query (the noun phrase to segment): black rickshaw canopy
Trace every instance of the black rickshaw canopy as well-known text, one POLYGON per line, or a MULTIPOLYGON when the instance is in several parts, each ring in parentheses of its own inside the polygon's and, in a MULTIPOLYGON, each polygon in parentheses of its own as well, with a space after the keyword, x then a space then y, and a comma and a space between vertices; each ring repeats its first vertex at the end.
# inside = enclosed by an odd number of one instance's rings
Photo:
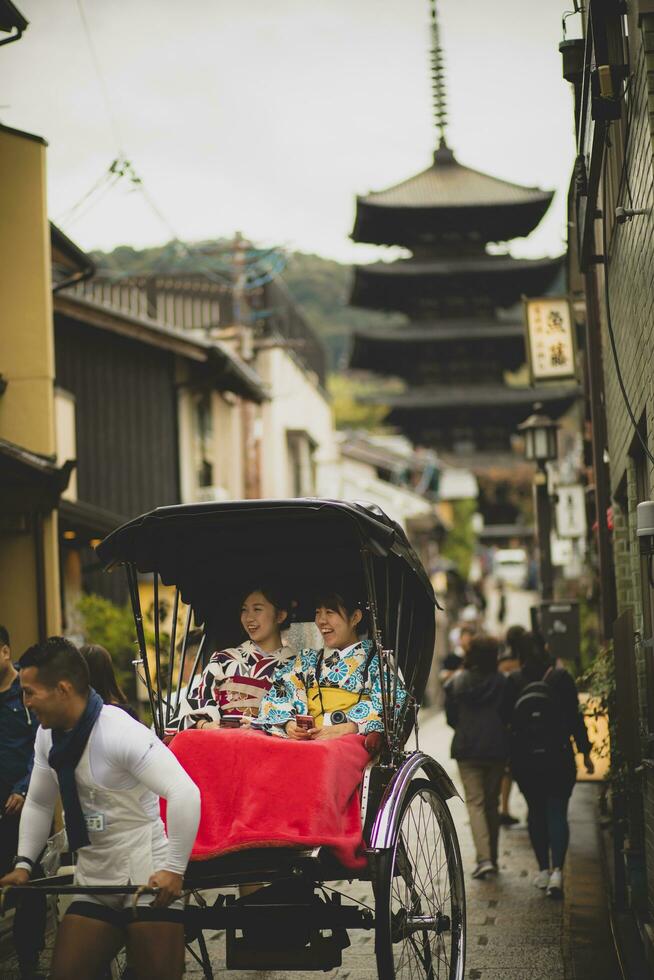
POLYGON ((239 604, 245 590, 270 583, 295 603, 294 618, 299 621, 313 620, 316 592, 327 589, 352 593, 368 604, 377 628, 377 640, 395 655, 409 691, 420 703, 434 655, 435 599, 429 578, 401 528, 375 504, 313 498, 296 498, 283 500, 251 500, 178 505, 158 508, 121 526, 106 537, 96 549, 103 566, 130 564, 140 573, 157 572, 163 584, 178 587, 182 599, 193 608, 196 623, 204 623, 212 649, 240 641, 239 604))

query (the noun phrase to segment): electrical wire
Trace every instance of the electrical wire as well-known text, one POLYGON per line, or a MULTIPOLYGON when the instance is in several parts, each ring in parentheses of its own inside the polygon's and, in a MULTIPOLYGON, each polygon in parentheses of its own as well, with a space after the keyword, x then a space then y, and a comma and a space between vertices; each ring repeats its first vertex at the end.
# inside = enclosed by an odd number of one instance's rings
POLYGON ((64 219, 61 223, 70 226, 74 225, 80 220, 88 215, 97 205, 121 180, 121 175, 117 174, 102 187, 91 200, 87 202, 86 206, 79 207, 70 215, 64 219))
MULTIPOLYGON (((610 250, 618 224, 614 225, 610 243, 608 242, 606 213, 607 201, 607 161, 608 155, 605 151, 603 164, 602 183, 602 237, 604 261, 604 289, 607 325, 610 344, 618 382, 627 411, 637 437, 649 461, 654 465, 654 456, 651 452, 643 435, 630 403, 620 365, 611 314, 609 276, 610 250)), ((622 171, 626 174, 627 164, 627 153, 631 124, 631 112, 632 106, 630 102, 625 133, 625 146, 622 171)), ((619 201, 622 188, 622 174, 616 203, 619 201)))
POLYGON ((122 142, 118 123, 113 108, 109 92, 109 88, 104 75, 93 40, 89 24, 87 20, 83 4, 83 0, 76 0, 76 4, 97 78, 105 103, 107 112, 112 130, 115 144, 119 150, 119 155, 124 156, 122 149, 122 142))
MULTIPOLYGON (((143 180, 123 151, 120 131, 111 100, 108 84, 101 65, 84 8, 83 0, 75 0, 97 78, 103 97, 115 144, 118 149, 118 155, 107 170, 95 183, 61 218, 62 223, 74 223, 84 216, 125 176, 129 179, 153 213, 171 236, 172 241, 185 256, 193 260, 199 272, 216 285, 234 287, 234 271, 226 266, 224 273, 212 266, 198 261, 198 252, 192 250, 188 244, 181 239, 173 225, 157 204, 143 180)), ((275 248, 264 250, 250 250, 244 254, 243 261, 246 267, 244 289, 249 292, 259 288, 276 278, 286 265, 286 257, 275 248), (268 257, 272 258, 269 270, 261 269, 260 263, 268 257), (248 276, 252 272, 257 272, 256 277, 248 276)))
POLYGON ((115 166, 119 162, 117 158, 110 165, 94 183, 75 203, 55 217, 56 222, 64 222, 70 218, 81 206, 97 192, 99 191, 106 182, 110 181, 115 172, 115 166))

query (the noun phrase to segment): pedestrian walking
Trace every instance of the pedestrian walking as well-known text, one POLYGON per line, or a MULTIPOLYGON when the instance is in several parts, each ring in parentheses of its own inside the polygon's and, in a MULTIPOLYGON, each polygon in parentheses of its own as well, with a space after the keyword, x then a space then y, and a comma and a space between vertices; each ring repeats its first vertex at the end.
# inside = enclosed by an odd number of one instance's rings
POLYGON ((100 696, 105 704, 120 708, 133 718, 138 721, 138 716, 129 703, 127 697, 118 683, 115 673, 111 656, 106 648, 97 644, 81 646, 80 652, 86 661, 89 673, 90 685, 100 696))
POLYGON ((507 612, 507 601, 505 583, 501 580, 498 587, 498 600, 497 621, 499 625, 503 627, 507 612))
POLYGON ((577 688, 571 675, 564 669, 555 666, 541 638, 534 633, 527 633, 518 640, 518 650, 521 667, 507 679, 506 701, 503 712, 510 727, 510 758, 512 772, 527 802, 529 835, 539 868, 533 883, 555 899, 562 896, 562 872, 569 841, 568 804, 576 779, 576 767, 572 739, 583 756, 587 773, 593 773, 594 767, 590 755, 591 748, 584 720, 579 708, 577 688))
POLYGON ((472 640, 477 630, 472 626, 463 624, 461 627, 456 627, 450 631, 449 638, 451 648, 443 660, 441 666, 439 677, 442 684, 451 678, 456 671, 462 668, 466 654, 469 649, 472 640))
MULTIPOLYGON (((509 627, 506 632, 504 646, 500 653, 498 661, 498 669, 505 674, 510 674, 520 668, 520 664, 517 647, 520 639, 527 631, 522 625, 516 624, 509 627)), ((500 798, 500 826, 511 827, 521 822, 510 813, 509 802, 513 781, 510 766, 508 762, 502 780, 500 798)))
POLYGON ((32 707, 40 722, 35 741, 33 771, 20 825, 19 844, 14 871, 0 878, 0 887, 26 884, 48 837, 57 794, 61 793, 69 849, 77 853, 75 884, 109 885, 146 884, 159 890, 155 898, 143 895, 135 899, 139 907, 147 905, 134 917, 132 895, 77 895, 58 928, 50 976, 52 980, 97 977, 125 942, 136 980, 180 980, 184 967, 184 932, 181 894, 183 877, 201 816, 199 790, 172 755, 151 731, 114 706, 105 705, 89 684, 88 668, 78 649, 63 637, 54 637, 31 648, 20 658, 20 680, 27 707, 32 707), (168 837, 160 817, 158 796, 167 800, 168 837))
MULTIPOLYGON (((39 722, 24 704, 17 670, 12 661, 9 631, 0 624, 0 877, 11 870, 17 850, 20 818, 32 770, 34 743, 39 722)), ((46 901, 44 895, 35 894, 22 900, 16 908, 12 928, 14 945, 21 975, 26 980, 36 974, 40 952, 43 948, 46 924, 46 901)))
POLYGON ((465 796, 476 853, 476 866, 472 873, 473 878, 483 878, 498 871, 499 801, 500 787, 508 755, 508 739, 501 712, 505 697, 507 679, 497 668, 499 645, 496 639, 487 635, 479 634, 473 637, 464 660, 463 669, 452 677, 445 685, 446 709, 447 722, 455 729, 450 753, 457 761, 465 796))

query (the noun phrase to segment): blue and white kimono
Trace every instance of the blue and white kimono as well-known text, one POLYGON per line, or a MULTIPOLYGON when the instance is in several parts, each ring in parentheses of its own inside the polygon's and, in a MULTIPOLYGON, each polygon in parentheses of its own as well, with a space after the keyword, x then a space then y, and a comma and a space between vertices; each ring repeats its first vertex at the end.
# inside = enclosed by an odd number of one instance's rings
MULTIPOLYGON (((278 734, 285 734, 284 726, 297 715, 308 714, 308 692, 318 684, 322 690, 340 689, 351 695, 361 695, 355 702, 343 710, 347 720, 356 723, 360 734, 383 731, 382 698, 378 658, 374 653, 371 640, 362 640, 343 650, 302 650, 292 659, 277 668, 270 688, 261 704, 259 715, 254 723, 278 734)), ((402 706, 407 696, 405 688, 398 677, 396 711, 402 706)))

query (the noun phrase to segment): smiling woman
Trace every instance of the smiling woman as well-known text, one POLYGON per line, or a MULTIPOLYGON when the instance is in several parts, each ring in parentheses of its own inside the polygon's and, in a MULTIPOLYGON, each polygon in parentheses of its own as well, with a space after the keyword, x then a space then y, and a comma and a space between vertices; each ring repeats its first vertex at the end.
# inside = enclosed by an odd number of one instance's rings
POLYGON ((283 645, 280 630, 287 618, 289 603, 267 586, 247 591, 241 603, 240 622, 249 639, 237 647, 218 650, 213 653, 198 682, 191 687, 191 692, 182 701, 179 711, 166 728, 166 735, 170 736, 188 728, 206 729, 248 725, 258 713, 261 700, 270 687, 276 669, 282 664, 295 658, 295 650, 283 645))
MULTIPOLYGON (((370 640, 361 638, 367 629, 367 621, 361 602, 332 591, 320 594, 317 599, 315 621, 325 645, 321 650, 304 650, 292 661, 287 661, 278 668, 271 687, 263 701, 257 724, 276 734, 300 741, 329 739, 351 734, 367 734, 383 731, 381 688, 378 663, 370 640)), ((403 685, 397 681, 397 708, 401 709, 407 694, 403 685)))

